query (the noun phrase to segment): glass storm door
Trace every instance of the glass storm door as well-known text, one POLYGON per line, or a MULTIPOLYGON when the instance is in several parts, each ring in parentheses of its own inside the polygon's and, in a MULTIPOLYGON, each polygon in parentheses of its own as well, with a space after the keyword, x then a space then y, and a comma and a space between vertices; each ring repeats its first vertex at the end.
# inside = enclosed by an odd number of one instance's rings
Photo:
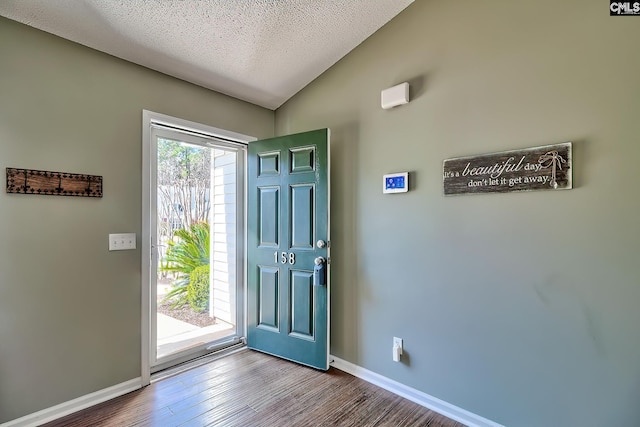
POLYGON ((248 264, 247 341, 248 347, 323 370, 329 368, 329 276, 328 272, 329 210, 329 129, 251 142, 248 151, 248 221, 247 238, 248 264))
POLYGON ((152 252, 150 285, 151 307, 151 371, 157 371, 233 343, 239 342, 243 334, 242 308, 244 232, 244 163, 247 147, 158 126, 151 129, 151 232, 152 252))

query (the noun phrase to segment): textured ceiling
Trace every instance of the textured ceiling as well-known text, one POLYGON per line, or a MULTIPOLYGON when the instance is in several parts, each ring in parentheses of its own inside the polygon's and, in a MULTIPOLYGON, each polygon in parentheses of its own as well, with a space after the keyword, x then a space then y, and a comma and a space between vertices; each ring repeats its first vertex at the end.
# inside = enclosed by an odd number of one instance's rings
POLYGON ((158 71, 271 109, 278 107, 408 6, 414 0, 0 0, 0 15, 158 71))

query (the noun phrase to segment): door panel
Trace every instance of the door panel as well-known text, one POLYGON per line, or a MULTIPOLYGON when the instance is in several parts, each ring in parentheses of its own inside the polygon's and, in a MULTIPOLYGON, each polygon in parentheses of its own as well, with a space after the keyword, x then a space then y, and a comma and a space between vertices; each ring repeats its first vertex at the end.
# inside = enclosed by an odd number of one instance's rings
POLYGON ((258 198, 259 232, 260 237, 259 246, 263 248, 277 248, 279 240, 279 225, 280 217, 279 213, 280 205, 279 194, 280 190, 279 187, 258 187, 259 194, 258 198))
POLYGON ((292 149, 290 150, 291 156, 291 168, 290 172, 293 173, 311 172, 315 170, 315 166, 314 157, 315 151, 314 147, 301 147, 303 148, 292 149))
POLYGON ((279 175, 280 157, 280 150, 275 152, 267 152, 258 154, 259 158, 259 165, 258 176, 260 177, 275 176, 279 175))
POLYGON ((292 270, 290 282, 291 290, 291 305, 290 309, 292 318, 291 321, 291 334, 295 335, 299 338, 314 339, 314 311, 310 308, 314 307, 313 294, 313 273, 308 271, 300 271, 292 270))
POLYGON ((266 267, 259 267, 260 271, 258 287, 259 306, 258 327, 274 330, 277 332, 279 329, 279 273, 276 268, 266 267))
POLYGON ((329 333, 329 284, 314 284, 314 261, 319 258, 328 259, 328 246, 317 247, 316 240, 329 241, 329 129, 315 131, 254 142, 248 146, 248 319, 247 339, 249 347, 324 370, 328 369, 329 333))
POLYGON ((291 228, 290 233, 291 238, 290 249, 299 249, 312 250, 314 245, 314 225, 315 221, 314 206, 314 184, 302 184, 302 185, 291 186, 290 207, 291 228))

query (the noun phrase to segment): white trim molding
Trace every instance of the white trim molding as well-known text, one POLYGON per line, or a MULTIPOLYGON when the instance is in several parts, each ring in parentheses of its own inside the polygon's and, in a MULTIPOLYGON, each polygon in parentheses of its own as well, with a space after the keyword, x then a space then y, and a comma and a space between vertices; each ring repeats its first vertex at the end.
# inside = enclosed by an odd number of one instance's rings
POLYGON ((3 427, 35 427, 63 417, 87 408, 142 388, 142 378, 139 377, 80 397, 57 405, 2 424, 3 427))
MULTIPOLYGON (((153 129, 164 128, 169 129, 174 132, 180 132, 196 138, 209 138, 221 145, 244 146, 258 138, 250 136, 146 110, 142 110, 142 191, 141 276, 141 376, 143 386, 150 384, 152 368, 162 368, 167 361, 159 362, 156 356, 156 329, 155 317, 153 317, 155 296, 151 283, 156 260, 153 246, 151 230, 155 229, 155 221, 152 217, 152 209, 155 203, 153 193, 157 190, 151 189, 155 183, 152 177, 156 175, 152 140, 153 129)), ((170 361, 178 363, 189 358, 183 359, 178 355, 170 361)), ((245 263, 239 256, 238 263, 245 263)), ((243 296, 238 292, 238 298, 243 296)), ((237 326, 243 324, 238 322, 237 326)))
POLYGON ((470 427, 504 427, 504 426, 463 409, 437 398, 388 378, 349 362, 334 356, 330 356, 331 366, 384 389, 456 421, 460 422, 470 427))

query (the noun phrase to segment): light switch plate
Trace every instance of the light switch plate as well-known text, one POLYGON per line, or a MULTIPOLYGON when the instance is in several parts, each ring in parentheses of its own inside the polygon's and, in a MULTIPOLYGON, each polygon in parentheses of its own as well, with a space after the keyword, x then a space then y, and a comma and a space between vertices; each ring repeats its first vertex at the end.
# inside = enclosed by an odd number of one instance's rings
POLYGON ((383 193, 395 193, 408 192, 409 187, 408 172, 398 173, 388 174, 383 176, 383 193))
POLYGON ((129 250, 136 249, 136 233, 121 233, 119 234, 109 234, 109 251, 125 250, 129 250))

